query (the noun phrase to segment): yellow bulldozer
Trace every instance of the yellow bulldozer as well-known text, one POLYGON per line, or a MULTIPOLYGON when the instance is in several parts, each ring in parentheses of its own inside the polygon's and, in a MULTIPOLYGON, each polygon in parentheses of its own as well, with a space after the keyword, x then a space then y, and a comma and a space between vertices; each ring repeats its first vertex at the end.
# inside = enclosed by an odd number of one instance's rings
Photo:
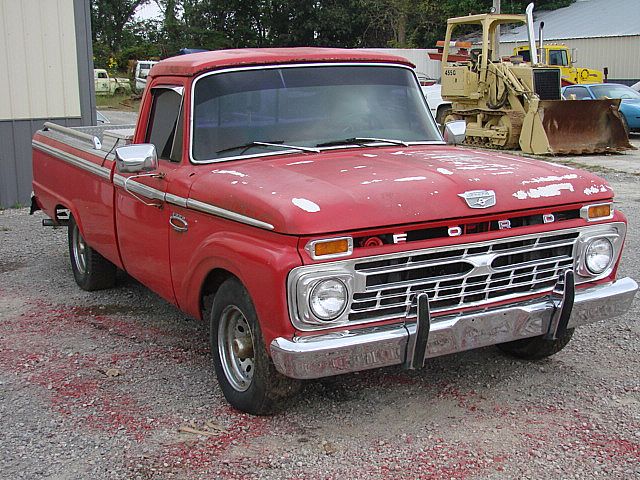
POLYGON ((561 74, 558 68, 547 67, 539 65, 533 29, 533 2, 527 7, 525 15, 488 13, 448 19, 446 35, 439 55, 442 61, 442 97, 452 103, 452 109, 443 122, 465 119, 466 127, 465 144, 507 149, 521 149, 524 153, 541 154, 582 154, 620 151, 633 148, 629 143, 618 108, 620 100, 609 99, 585 101, 561 100, 561 74), (496 34, 502 24, 527 24, 531 57, 530 62, 524 62, 521 56, 501 58, 496 34), (459 42, 451 42, 455 29, 464 25, 482 26, 482 48, 463 49, 468 58, 452 51, 459 42))

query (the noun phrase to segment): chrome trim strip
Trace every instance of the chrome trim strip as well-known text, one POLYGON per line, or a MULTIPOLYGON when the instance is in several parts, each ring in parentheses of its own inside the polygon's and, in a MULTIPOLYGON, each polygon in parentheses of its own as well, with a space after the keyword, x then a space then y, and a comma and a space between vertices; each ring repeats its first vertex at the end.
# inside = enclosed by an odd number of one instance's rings
POLYGON ((111 174, 111 170, 72 154, 36 140, 32 140, 32 147, 66 162, 72 165, 99 176, 100 177, 106 179, 110 179, 111 174))
POLYGON ((175 195, 168 193, 165 196, 165 201, 170 204, 178 206, 183 208, 187 208, 187 200, 186 198, 175 195))
POLYGON ((210 214, 249 225, 268 230, 275 230, 274 226, 268 223, 249 217, 231 211, 189 198, 186 201, 187 208, 210 214))
POLYGON ((136 194, 147 198, 161 201, 165 201, 165 193, 162 191, 148 186, 134 180, 127 180, 128 177, 125 177, 118 174, 114 174, 114 185, 121 187, 125 190, 125 181, 126 183, 126 190, 130 191, 136 194))
MULTIPOLYGON (((296 153, 289 150, 264 153, 260 154, 234 156, 221 159, 201 160, 195 160, 193 157, 194 107, 195 109, 194 94, 196 85, 198 81, 212 75, 241 71, 274 69, 285 68, 347 66, 365 66, 399 68, 403 68, 411 71, 415 80, 420 93, 422 92, 415 70, 406 65, 391 62, 387 63, 383 62, 346 62, 325 62, 307 63, 264 65, 255 65, 242 67, 226 68, 205 72, 196 77, 191 86, 191 103, 189 115, 189 161, 193 164, 207 164, 218 163, 242 159, 296 153)), ((426 110, 436 132, 440 135, 441 140, 426 140, 422 142, 407 142, 408 146, 417 145, 446 145, 446 144, 439 133, 440 131, 432 115, 425 97, 421 94, 426 110)), ((335 146, 319 149, 322 151, 329 150, 344 149, 346 146, 335 146)), ((372 143, 372 145, 387 145, 384 143, 372 143)))
MULTIPOLYGON (((271 355, 277 370, 285 376, 301 379, 311 379, 399 364, 405 361, 409 341, 417 334, 416 323, 391 325, 365 328, 289 339, 281 337, 274 339, 270 346, 271 355)), ((553 314, 558 307, 557 299, 545 298, 484 311, 438 317, 431 324, 425 358, 429 358, 505 342, 542 335, 547 331, 553 314)), ((637 283, 629 277, 613 282, 576 291, 573 310, 567 328, 572 328, 621 315, 628 311, 638 288, 637 283)))
MULTIPOLYGON (((196 200, 166 193, 130 179, 127 183, 127 189, 139 195, 145 196, 147 198, 163 201, 180 207, 198 211, 245 224, 268 230, 274 230, 274 226, 268 223, 249 217, 218 207, 196 200)), ((115 173, 114 178, 114 184, 124 189, 125 177, 115 173)))

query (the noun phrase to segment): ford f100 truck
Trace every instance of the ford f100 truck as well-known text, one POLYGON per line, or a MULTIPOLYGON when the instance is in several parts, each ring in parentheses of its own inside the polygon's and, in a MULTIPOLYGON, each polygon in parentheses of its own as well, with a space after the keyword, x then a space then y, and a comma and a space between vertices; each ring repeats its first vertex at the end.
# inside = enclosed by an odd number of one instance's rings
POLYGON ((67 225, 72 272, 81 289, 92 290, 114 287, 117 268, 125 271, 189 315, 208 322, 214 369, 225 398, 238 409, 258 415, 272 412, 301 385, 299 381, 394 365, 419 370, 432 357, 492 345, 519 357, 535 359, 554 354, 566 346, 578 326, 625 313, 638 287, 631 278, 615 278, 626 233, 626 217, 614 208, 613 193, 606 181, 590 173, 547 162, 445 144, 430 113, 411 65, 403 58, 370 52, 333 49, 293 48, 217 51, 170 58, 155 65, 149 76, 136 125, 68 128, 49 123, 33 137, 33 208, 43 209, 51 225, 67 225))

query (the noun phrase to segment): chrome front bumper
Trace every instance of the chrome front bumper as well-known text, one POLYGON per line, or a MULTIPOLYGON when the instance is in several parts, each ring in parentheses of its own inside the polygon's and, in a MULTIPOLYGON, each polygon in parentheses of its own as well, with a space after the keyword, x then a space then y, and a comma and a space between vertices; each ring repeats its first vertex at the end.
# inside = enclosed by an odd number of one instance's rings
POLYGON ((299 379, 311 379, 400 364, 413 368, 423 366, 412 363, 410 356, 415 354, 416 339, 425 337, 423 328, 428 328, 424 358, 433 357, 540 335, 554 335, 559 322, 563 328, 571 328, 624 314, 629 308, 638 288, 637 283, 630 278, 623 278, 612 283, 576 290, 569 300, 565 294, 551 295, 545 298, 482 311, 444 316, 428 319, 418 335, 418 322, 388 325, 295 338, 290 340, 278 336, 271 344, 271 353, 276 369, 286 376, 299 379), (566 304, 572 304, 569 309, 570 316, 564 326, 561 318, 566 304))

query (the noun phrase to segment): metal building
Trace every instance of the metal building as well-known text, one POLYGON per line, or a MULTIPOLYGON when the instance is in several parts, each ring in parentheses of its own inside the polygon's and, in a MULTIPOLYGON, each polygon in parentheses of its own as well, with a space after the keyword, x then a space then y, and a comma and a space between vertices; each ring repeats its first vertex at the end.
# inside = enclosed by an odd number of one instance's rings
MULTIPOLYGON (((561 43, 577 50, 577 60, 576 65, 601 70, 608 68, 608 82, 632 84, 640 80, 640 0, 577 0, 569 6, 553 11, 534 12, 534 28, 537 38, 540 22, 544 22, 543 33, 543 41, 547 43, 561 43)), ((524 45, 527 41, 526 26, 520 26, 510 31, 501 33, 501 55, 510 55, 516 45, 524 45)))
POLYGON ((95 124, 95 104, 89 0, 0 0, 0 102, 0 207, 9 207, 16 204, 28 204, 31 192, 32 169, 31 158, 31 138, 34 132, 42 127, 43 121, 51 121, 68 126, 95 124))

